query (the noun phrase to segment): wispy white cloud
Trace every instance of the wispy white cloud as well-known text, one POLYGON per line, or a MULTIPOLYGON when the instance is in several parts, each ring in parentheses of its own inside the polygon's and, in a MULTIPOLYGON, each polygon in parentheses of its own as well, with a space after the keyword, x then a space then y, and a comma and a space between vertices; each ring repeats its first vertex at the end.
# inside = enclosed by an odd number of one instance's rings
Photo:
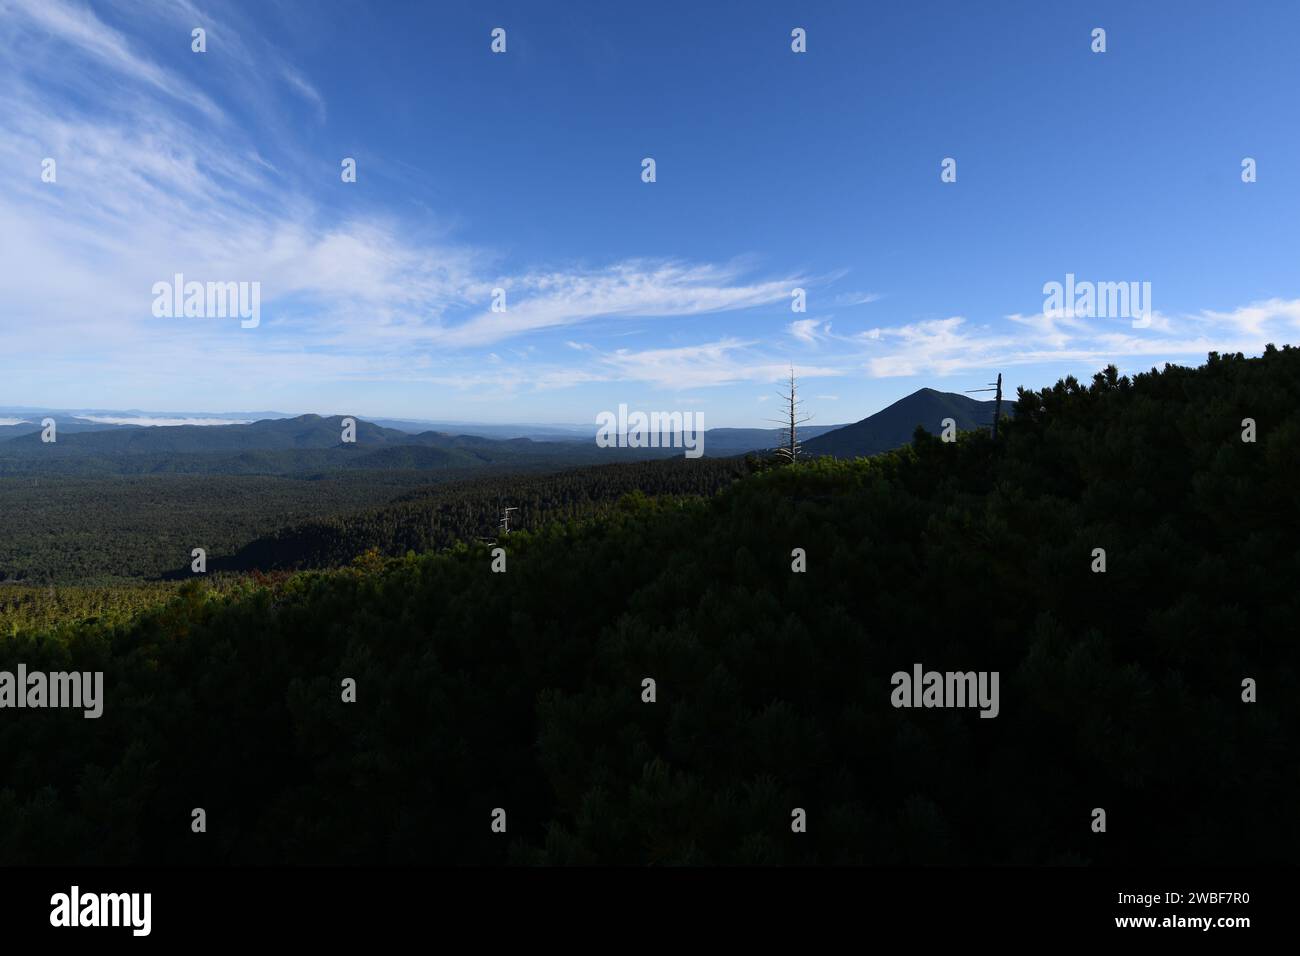
MULTIPOLYGON (((630 357, 603 360, 597 373, 554 365, 520 376, 518 363, 531 360, 526 337, 603 318, 666 319, 751 309, 786 300, 800 277, 754 278, 742 260, 723 264, 637 259, 592 266, 524 268, 502 275, 496 253, 452 240, 424 238, 438 225, 404 223, 376 207, 326 205, 277 170, 309 166, 303 151, 268 134, 288 123, 230 124, 220 109, 184 77, 155 63, 154 46, 109 25, 81 4, 67 0, 0 0, 0 163, 23 174, 0 197, 0 296, 7 304, 5 339, 11 348, 38 355, 56 342, 64 368, 159 375, 234 376, 277 362, 278 375, 419 376, 425 381, 496 387, 530 381, 537 387, 606 379, 619 369, 666 379, 647 356, 643 369, 630 357), (152 285, 179 273, 196 280, 261 282, 263 321, 254 334, 218 320, 158 320, 151 315, 152 285), (489 359, 509 374, 427 370, 419 361, 423 351, 463 352, 512 340, 516 360, 489 359), (27 46, 35 38, 60 46, 61 57, 32 57, 27 46), (57 162, 57 182, 40 182, 40 162, 47 155, 57 162), (492 288, 507 289, 508 311, 490 311, 492 288)), ((195 65, 230 79, 258 118, 286 85, 325 116, 324 98, 303 71, 260 48, 266 43, 222 8, 222 21, 192 3, 143 3, 151 27, 164 21, 187 53, 190 26, 208 28, 209 50, 195 65)))
MULTIPOLYGON (((503 390, 511 393, 563 389, 596 383, 638 383, 671 392, 749 383, 770 384, 787 380, 791 365, 784 359, 772 357, 757 341, 726 338, 694 345, 640 349, 604 349, 588 343, 569 342, 565 344, 585 356, 579 365, 535 359, 486 369, 482 363, 460 365, 453 371, 440 371, 427 376, 427 380, 461 389, 503 390)), ((795 362, 793 371, 802 379, 839 376, 853 373, 848 369, 795 362)))
POLYGON ((820 321, 815 319, 800 319, 791 323, 787 326, 787 330, 794 338, 810 343, 816 340, 816 333, 820 326, 820 321))
POLYGON ((971 324, 963 317, 928 320, 895 327, 877 327, 856 335, 867 372, 876 377, 948 375, 969 369, 1052 363, 1073 363, 1091 366, 1128 359, 1201 359, 1210 351, 1257 353, 1269 343, 1292 342, 1300 330, 1300 300, 1274 298, 1225 311, 1207 310, 1181 315, 1154 314, 1149 329, 1132 329, 1129 319, 1088 319, 1016 314, 1005 317, 1024 331, 1012 334, 984 325, 971 324))
POLYGON ((175 99, 194 107, 213 119, 221 120, 225 116, 212 100, 175 73, 161 67, 133 46, 124 35, 104 22, 88 6, 56 0, 6 0, 0 10, 8 26, 4 33, 18 42, 12 45, 21 47, 25 60, 39 60, 39 47, 52 46, 58 50, 57 62, 61 69, 85 73, 81 64, 89 60, 105 69, 119 82, 125 81, 143 84, 162 96, 175 99))
POLYGON ((825 337, 830 333, 831 324, 822 320, 809 318, 792 321, 787 327, 789 334, 800 341, 811 344, 825 337))
POLYGON ((872 303, 880 300, 882 296, 877 293, 859 292, 849 292, 836 295, 832 300, 832 306, 839 308, 845 308, 872 303))
POLYGON ((300 73, 287 65, 282 67, 282 74, 285 80, 294 91, 315 108, 318 120, 323 123, 326 118, 326 107, 324 99, 317 89, 300 73))
MULTIPOLYGON (((205 10, 189 0, 149 0, 96 12, 77 0, 0 0, 0 167, 15 171, 0 193, 0 331, 6 346, 0 369, 7 382, 75 381, 123 375, 143 384, 182 380, 217 390, 230 381, 411 383, 493 396, 623 381, 676 390, 779 382, 787 375, 792 353, 799 378, 945 376, 982 368, 1049 363, 1087 365, 1201 357, 1210 350, 1257 352, 1269 341, 1294 341, 1300 326, 1300 299, 1272 298, 1224 309, 1154 314, 1150 329, 1133 329, 1123 320, 1084 320, 1042 315, 914 317, 904 312, 866 328, 841 314, 788 320, 791 289, 828 290, 845 275, 761 269, 740 258, 718 264, 638 257, 600 263, 504 264, 497 252, 449 238, 435 218, 417 223, 376 205, 323 201, 318 187, 293 178, 318 161, 296 141, 285 116, 305 103, 322 123, 329 119, 323 88, 223 5, 205 10), (264 321, 256 331, 215 320, 157 320, 151 315, 151 286, 179 272, 198 280, 261 281, 264 321), (190 26, 206 26, 211 52, 193 65, 212 74, 203 84, 165 58, 132 16, 187 50, 190 26), (755 319, 742 334, 725 334, 707 322, 727 312, 755 319), (58 161, 57 183, 40 182, 42 158, 58 161), (507 312, 489 308, 496 286, 507 290, 507 312), (651 347, 611 348, 615 337, 651 347), (597 329, 603 345, 585 341, 597 329)), ((853 291, 809 298, 844 310, 880 301, 877 293, 853 291)))
MULTIPOLYGON (((747 383, 774 383, 789 377, 790 364, 772 357, 757 342, 727 338, 697 345, 639 350, 620 349, 609 352, 595 351, 593 367, 611 379, 637 381, 674 389, 747 383)), ((823 365, 795 364, 795 372, 801 379, 844 375, 847 370, 823 365)))
POLYGON ((1190 317, 1192 323, 1217 329, 1230 329, 1259 340, 1282 329, 1300 330, 1300 299, 1286 300, 1274 297, 1265 301, 1251 303, 1226 312, 1211 310, 1206 310, 1190 317))
POLYGON ((600 271, 528 273, 503 282, 509 307, 504 312, 481 311, 467 321, 441 328, 435 337, 439 343, 455 346, 477 346, 532 332, 570 326, 598 317, 678 317, 747 309, 784 300, 796 279, 745 281, 736 269, 710 265, 693 265, 677 262, 635 260, 616 263, 600 271), (520 298, 515 303, 509 301, 512 292, 520 298))

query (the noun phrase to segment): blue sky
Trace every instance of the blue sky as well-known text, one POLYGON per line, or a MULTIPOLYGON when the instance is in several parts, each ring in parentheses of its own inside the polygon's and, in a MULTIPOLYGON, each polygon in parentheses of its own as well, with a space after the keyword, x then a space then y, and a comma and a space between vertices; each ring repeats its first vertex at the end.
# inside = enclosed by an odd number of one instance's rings
POLYGON ((1300 185, 1300 62, 1290 47, 1300 22, 1296 4, 703 2, 235 3, 0 1, 0 405, 223 411, 258 409, 434 419, 586 422, 616 406, 703 411, 707 426, 760 424, 775 413, 775 389, 792 364, 816 423, 853 422, 923 385, 954 391, 982 386, 1002 370, 1011 390, 1114 364, 1127 371, 1300 340, 1300 185), (229 318, 155 318, 151 286, 180 272, 189 280, 261 282, 261 325, 246 330, 229 318), (1070 273, 1082 280, 1151 282, 1153 322, 1045 316, 1043 286, 1070 273), (357 183, 340 182, 342 158, 356 158, 357 183), (792 28, 807 30, 807 53, 791 52, 792 28), (1258 182, 1242 183, 1242 158, 1257 160, 1258 182), (957 160, 957 182, 940 182, 943 158, 957 160), (191 51, 192 28, 207 30, 207 53, 191 51), (506 53, 490 52, 493 27, 506 29, 506 53), (657 182, 641 182, 642 158, 655 158, 657 182), (1106 29, 1106 53, 1091 52, 1093 27, 1106 29), (791 312, 793 288, 806 289, 807 312, 791 312), (507 311, 491 312, 492 288, 505 288, 507 311), (41 182, 42 159, 56 159, 56 182, 41 182))

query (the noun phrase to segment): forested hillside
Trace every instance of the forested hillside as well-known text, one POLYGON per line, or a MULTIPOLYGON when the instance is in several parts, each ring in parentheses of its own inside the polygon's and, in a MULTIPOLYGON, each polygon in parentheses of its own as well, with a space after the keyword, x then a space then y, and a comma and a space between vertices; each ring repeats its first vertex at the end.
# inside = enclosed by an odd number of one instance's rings
POLYGON ((115 478, 92 478, 53 476, 0 479, 0 589, 11 582, 45 585, 124 583, 156 578, 188 564, 192 548, 203 547, 213 556, 231 553, 270 528, 315 517, 377 506, 413 489, 428 486, 436 476, 410 470, 323 476, 317 479, 258 476, 152 475, 115 478))
POLYGON ((681 450, 669 448, 601 448, 586 442, 532 442, 525 439, 502 441, 460 435, 437 444, 422 444, 415 437, 407 444, 348 445, 326 448, 255 448, 239 451, 97 450, 72 442, 76 435, 47 446, 34 442, 15 449, 20 439, 0 443, 0 480, 54 476, 79 477, 119 477, 180 474, 221 476, 274 475, 300 478, 323 474, 400 469, 418 469, 454 477, 486 474, 508 468, 518 470, 550 470, 600 463, 681 457, 681 450))
POLYGON ((236 571, 326 568, 344 564, 363 552, 372 550, 388 556, 448 548, 456 542, 496 536, 503 508, 511 507, 510 527, 517 530, 537 530, 552 522, 562 523, 607 512, 624 496, 633 493, 681 496, 712 495, 752 469, 753 460, 674 458, 660 461, 597 466, 538 476, 506 475, 474 481, 460 481, 411 491, 381 508, 317 518, 282 528, 249 543, 232 556, 214 561, 212 569, 236 571))
POLYGON ((997 444, 980 431, 949 445, 921 433, 910 448, 873 458, 762 469, 709 498, 632 497, 602 518, 510 534, 505 573, 494 573, 487 543, 300 574, 220 595, 188 583, 174 602, 125 623, 82 625, 0 638, 0 668, 105 670, 105 707, 97 721, 69 711, 9 711, 0 723, 0 862, 499 862, 1238 863, 1294 861, 1297 854, 1300 588, 1300 500, 1294 482, 1300 459, 1300 349, 1269 350, 1259 359, 1212 355, 1207 365, 1122 378, 1109 368, 1087 386, 1071 380, 1021 397, 997 444), (918 663, 938 669, 1000 672, 1000 715, 982 720, 974 710, 892 708, 890 675, 918 663), (1258 681, 1258 703, 1242 702, 1242 679, 1258 681), (206 809, 207 833, 190 832, 194 807, 206 809), (794 807, 807 810, 807 833, 790 831, 794 807), (1091 832, 1091 811, 1107 810, 1108 832, 1091 832), (496 807, 509 814, 506 834, 489 828, 496 807), (807 572, 792 573, 792 549, 805 549, 807 572), (343 679, 356 679, 356 703, 340 700, 343 679), (642 702, 644 678, 657 681, 656 702, 642 702), (1257 423, 1257 442, 1242 442, 1244 418, 1257 423), (1095 574, 1095 548, 1106 549, 1106 572, 1095 574))
POLYGON ((746 470, 743 459, 686 459, 679 456, 657 461, 631 462, 562 471, 498 468, 470 481, 460 472, 437 473, 399 468, 333 473, 312 477, 263 476, 151 475, 116 478, 43 477, 0 481, 0 587, 13 583, 56 586, 114 584, 188 576, 192 548, 206 548, 210 571, 337 566, 372 548, 391 555, 449 546, 452 542, 496 533, 501 507, 514 507, 512 526, 537 529, 543 522, 594 515, 634 489, 653 494, 712 494, 746 470))

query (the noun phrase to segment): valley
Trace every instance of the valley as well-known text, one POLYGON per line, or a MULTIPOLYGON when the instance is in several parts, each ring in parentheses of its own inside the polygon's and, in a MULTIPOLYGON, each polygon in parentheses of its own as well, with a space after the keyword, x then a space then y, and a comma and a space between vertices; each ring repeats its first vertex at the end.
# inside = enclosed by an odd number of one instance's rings
MULTIPOLYGON (((357 420, 354 443, 342 442, 345 418, 313 415, 264 419, 242 424, 106 425, 102 412, 93 419, 57 414, 58 440, 42 443, 38 424, 10 424, 0 434, 0 584, 104 586, 184 578, 192 548, 205 548, 212 573, 337 566, 370 549, 389 555, 445 547, 494 532, 502 506, 520 507, 514 521, 520 530, 596 515, 626 494, 711 495, 748 468, 743 456, 763 453, 781 440, 776 429, 714 428, 703 432, 704 457, 685 461, 673 447, 602 447, 593 439, 560 441, 412 430, 357 420)), ((935 430, 943 417, 955 413, 962 428, 980 427, 988 404, 925 389, 854 425, 806 427, 811 454, 827 441, 831 453, 849 457, 905 446, 918 424, 935 430)))

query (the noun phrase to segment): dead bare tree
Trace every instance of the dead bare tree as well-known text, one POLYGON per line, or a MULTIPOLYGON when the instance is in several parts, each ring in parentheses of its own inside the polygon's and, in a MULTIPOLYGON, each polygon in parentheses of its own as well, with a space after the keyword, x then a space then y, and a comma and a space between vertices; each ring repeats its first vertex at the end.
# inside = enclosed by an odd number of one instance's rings
POLYGON ((1002 374, 998 373, 997 379, 996 383, 990 383, 990 387, 981 389, 976 389, 966 390, 968 393, 996 391, 995 407, 992 424, 992 438, 996 441, 998 433, 998 427, 1001 414, 1001 406, 1003 397, 1002 388, 1002 374))
POLYGON ((507 507, 503 505, 501 499, 499 499, 499 523, 497 529, 498 535, 494 537, 476 536, 476 540, 482 543, 494 544, 498 543, 500 538, 507 535, 511 532, 510 523, 510 518, 511 512, 518 511, 519 507, 513 506, 507 507))
POLYGON ((812 415, 801 415, 800 410, 802 403, 797 394, 797 384, 793 369, 791 366, 789 392, 778 392, 786 405, 786 415, 781 419, 768 419, 776 424, 780 425, 785 433, 784 444, 774 449, 775 453, 784 460, 790 462, 797 461, 801 450, 801 444, 798 438, 798 426, 812 420, 812 415))
POLYGON ((508 534, 510 530, 509 523, 511 512, 518 510, 518 507, 504 507, 501 511, 499 530, 503 535, 508 534))

